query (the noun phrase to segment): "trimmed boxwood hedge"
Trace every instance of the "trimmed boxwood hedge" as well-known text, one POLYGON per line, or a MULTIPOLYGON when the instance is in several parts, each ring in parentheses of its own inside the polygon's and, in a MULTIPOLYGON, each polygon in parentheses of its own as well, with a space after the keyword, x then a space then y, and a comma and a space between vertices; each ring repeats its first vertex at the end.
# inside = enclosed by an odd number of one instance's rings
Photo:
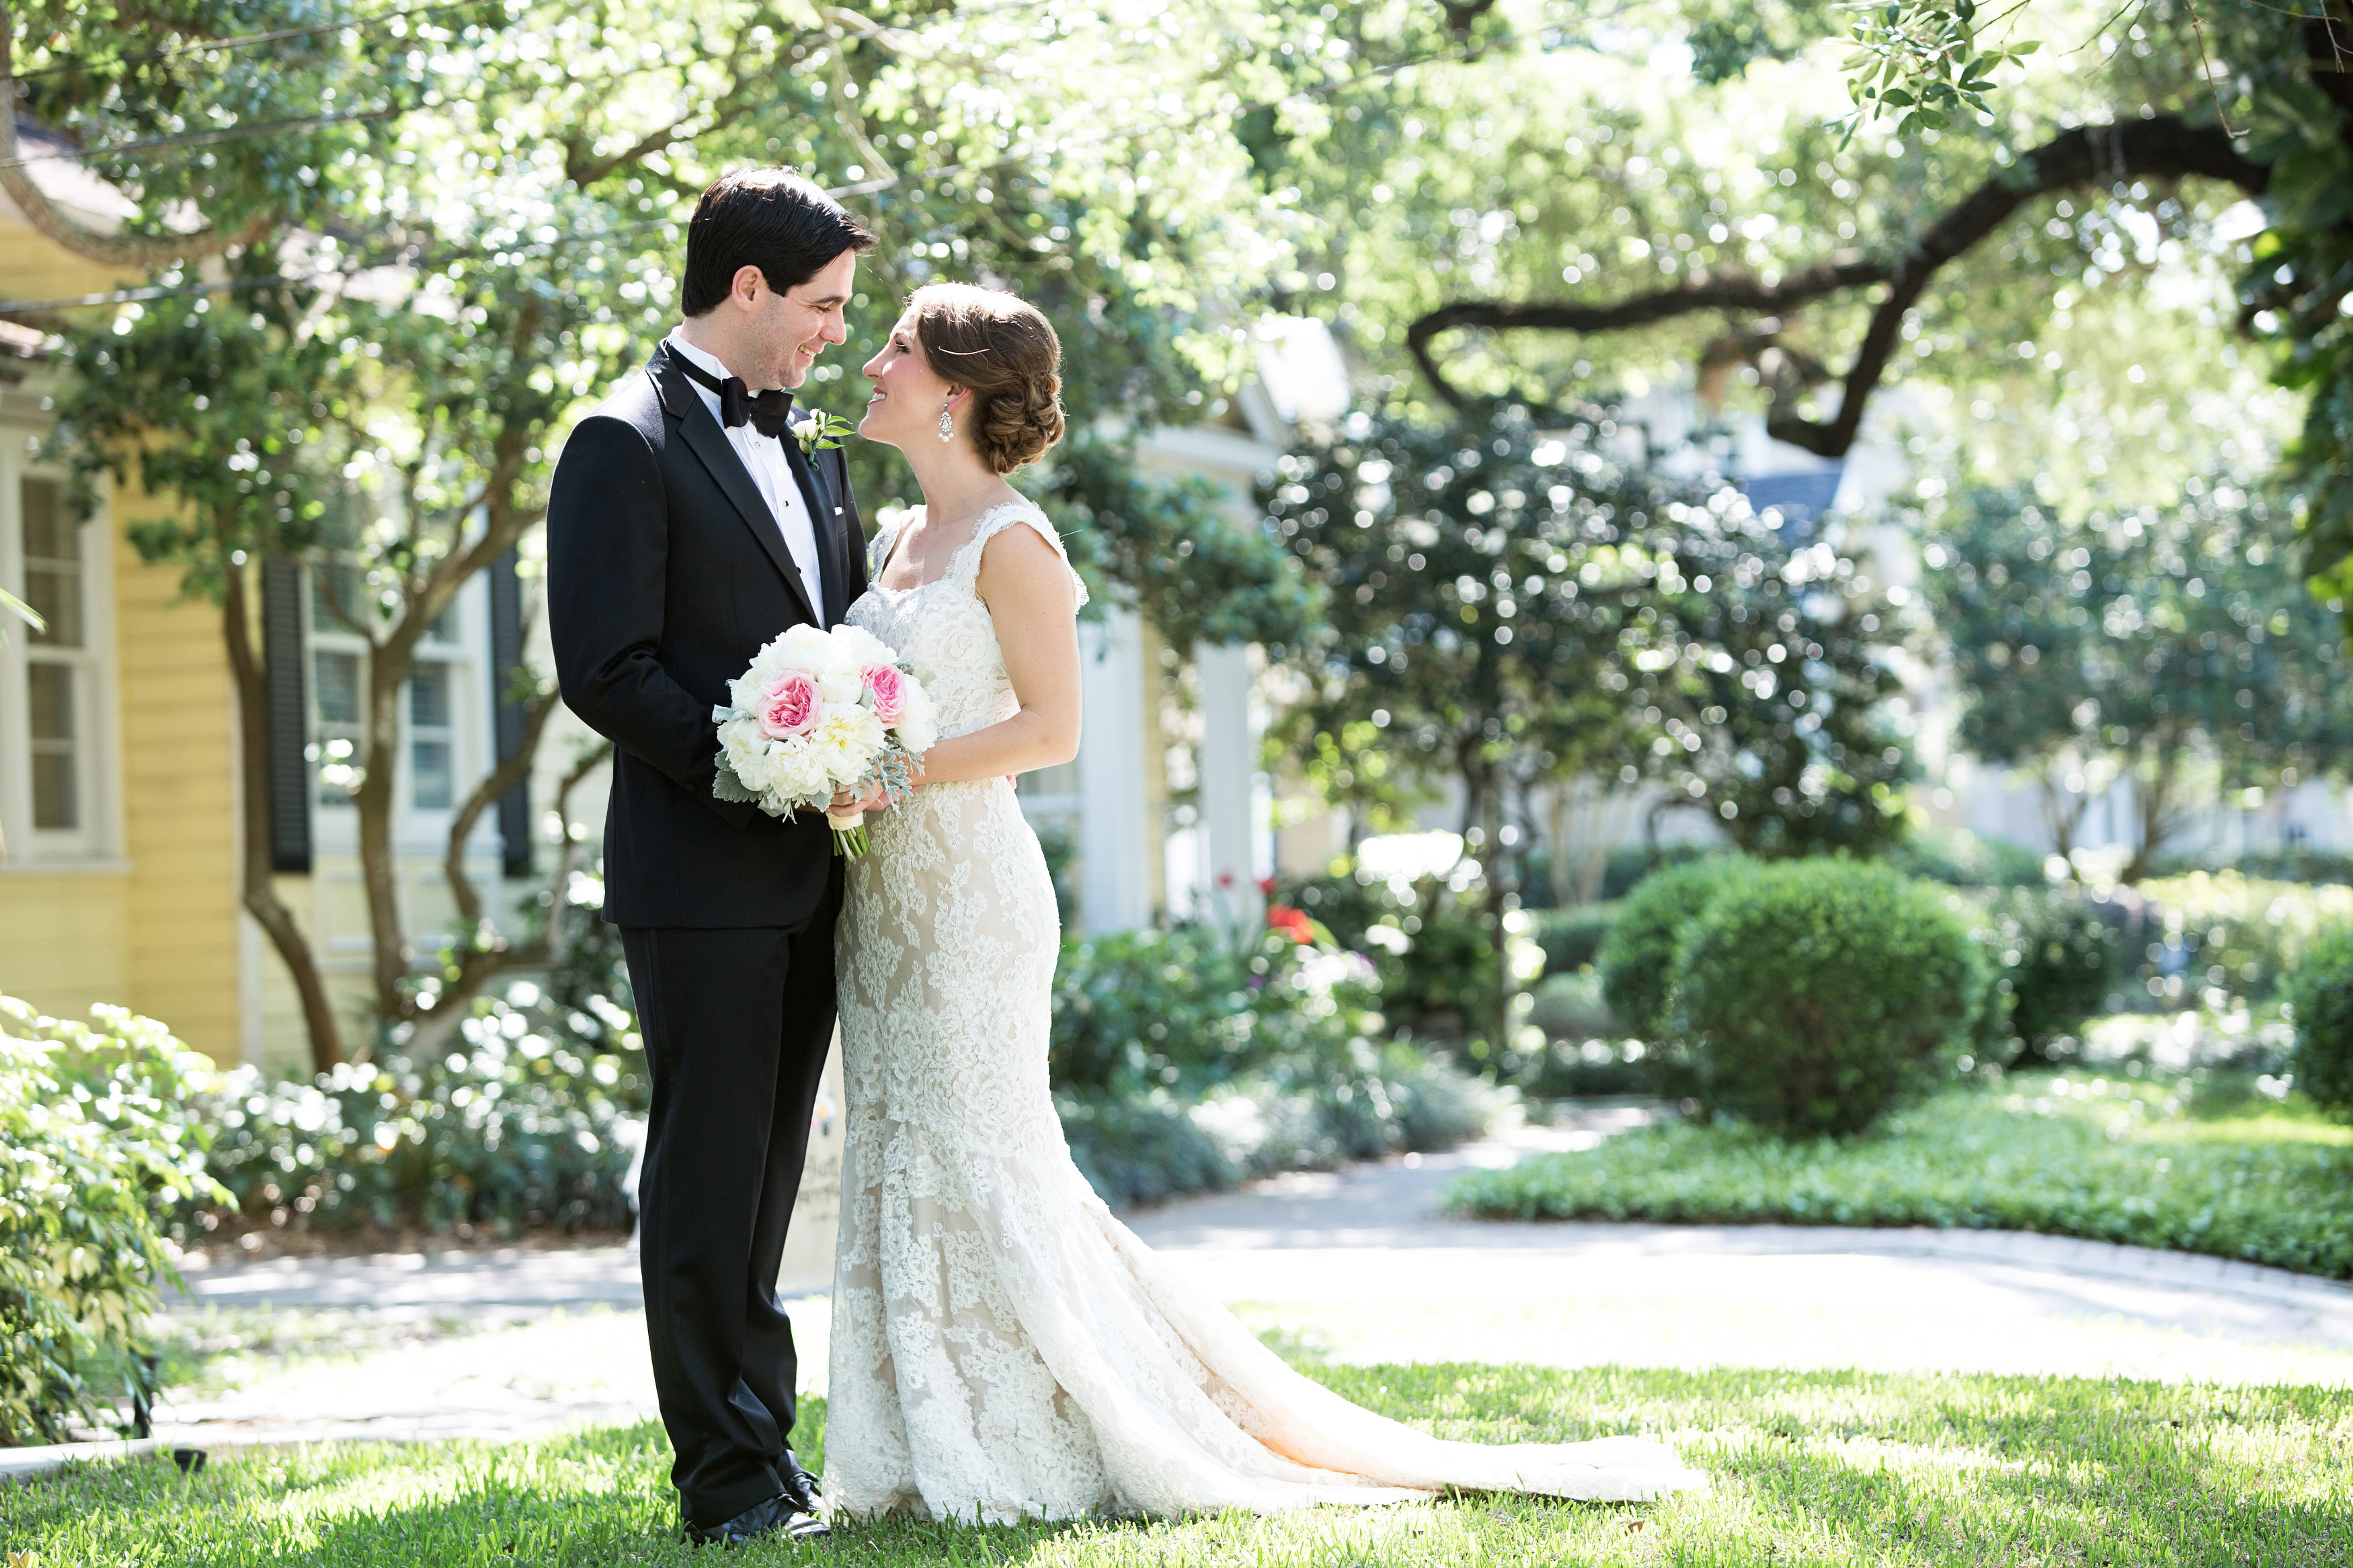
POLYGON ((1668 1060, 1704 1111, 1730 1113, 1774 1131, 1852 1133, 1950 1078, 1985 1002, 1990 973, 1960 895, 1873 865, 1838 860, 1810 860, 1760 867, 1728 882, 1683 931, 1670 989, 1668 1060))

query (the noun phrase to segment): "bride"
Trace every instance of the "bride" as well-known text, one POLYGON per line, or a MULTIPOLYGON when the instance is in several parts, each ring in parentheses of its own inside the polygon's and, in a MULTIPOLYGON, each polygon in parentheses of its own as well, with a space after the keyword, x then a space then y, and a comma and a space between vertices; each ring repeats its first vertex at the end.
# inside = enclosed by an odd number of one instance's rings
POLYGON ((1355 1406, 1286 1366, 1220 1307, 1193 1293, 1112 1215, 1071 1163, 1048 1089, 1050 999, 1060 940, 1055 897, 1039 845, 1019 810, 1009 775, 1070 761, 1080 742, 1080 679, 1075 614, 1087 596, 1045 515, 1005 481, 1060 438, 1059 342, 1041 313, 1008 294, 948 283, 921 288, 865 374, 875 389, 859 433, 900 448, 920 481, 925 502, 874 541, 872 585, 847 616, 910 659, 935 700, 941 729, 912 798, 871 818, 871 852, 851 863, 837 950, 848 1121, 835 1285, 824 1489, 828 1510, 853 1518, 894 1514, 985 1521, 1395 1502, 1459 1488, 1630 1501, 1705 1483, 1665 1446, 1627 1437, 1556 1446, 1489 1447, 1441 1441, 1355 1406))

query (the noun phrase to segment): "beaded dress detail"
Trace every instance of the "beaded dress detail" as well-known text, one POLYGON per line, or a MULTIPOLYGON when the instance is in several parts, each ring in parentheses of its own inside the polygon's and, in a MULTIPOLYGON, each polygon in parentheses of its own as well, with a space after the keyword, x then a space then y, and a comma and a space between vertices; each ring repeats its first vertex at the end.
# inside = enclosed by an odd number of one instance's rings
MULTIPOLYGON (((991 1521, 1103 1514, 1174 1516, 1233 1507, 1264 1512, 1323 1503, 1385 1503, 1461 1487, 1630 1501, 1705 1483, 1666 1446, 1625 1436, 1577 1444, 1493 1447, 1440 1441, 1353 1405, 1289 1368, 1226 1311, 1187 1288, 1112 1215, 1071 1163, 1049 1090, 1048 1045, 1060 921, 1046 863, 1007 780, 927 785, 901 807, 871 816, 871 849, 851 863, 837 946, 848 1127, 833 1302, 824 1490, 827 1509, 855 1518, 895 1514, 991 1521)), ((1001 722, 1018 708, 976 580, 986 542, 1007 527, 1029 526, 1063 553, 1044 514, 1025 502, 990 510, 941 578, 906 590, 870 589, 847 617, 901 651, 932 693, 944 739, 1001 722)), ((895 530, 875 541, 875 579, 895 542, 895 530)))

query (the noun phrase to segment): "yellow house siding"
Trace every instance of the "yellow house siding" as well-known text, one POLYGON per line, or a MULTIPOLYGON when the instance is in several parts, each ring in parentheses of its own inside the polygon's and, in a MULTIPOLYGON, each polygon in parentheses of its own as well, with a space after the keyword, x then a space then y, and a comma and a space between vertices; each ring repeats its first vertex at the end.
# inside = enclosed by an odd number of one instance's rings
POLYGON ((11 874, 0 878, 0 992, 25 999, 45 1013, 62 1017, 83 1017, 93 1001, 122 1001, 132 994, 122 936, 127 921, 128 877, 120 873, 98 872, 53 875, 11 874))
MULTIPOLYGON (((124 930, 130 1005, 169 1025, 181 1038, 224 1064, 240 1058, 237 793, 233 695, 216 608, 202 601, 178 602, 179 568, 142 563, 126 542, 117 543, 115 581, 125 855, 131 868, 124 930)), ((116 490, 112 510, 117 540, 127 524, 162 507, 126 484, 116 490)))

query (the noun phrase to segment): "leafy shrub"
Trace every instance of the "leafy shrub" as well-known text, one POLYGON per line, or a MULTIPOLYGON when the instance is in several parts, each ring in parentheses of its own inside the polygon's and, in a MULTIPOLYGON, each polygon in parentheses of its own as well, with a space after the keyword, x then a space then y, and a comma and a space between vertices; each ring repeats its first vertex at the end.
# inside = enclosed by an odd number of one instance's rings
POLYGON ((1606 1001, 1598 973, 1590 970, 1546 975, 1533 994, 1528 1021, 1552 1039, 1582 1042, 1588 1039, 1616 1037, 1624 1031, 1606 1001))
POLYGON ((1777 1131, 1846 1134, 1864 1129, 1888 1110, 1933 1087, 1967 1044, 1989 987, 1988 965, 1953 893, 1873 865, 1825 859, 1768 865, 1730 881, 1683 927, 1672 984, 1669 1066, 1704 1110, 1727 1112, 1777 1131))
POLYGON ((1331 931, 1340 947, 1366 955, 1377 968, 1381 1009, 1391 1026, 1444 1040, 1476 1032, 1474 1021, 1487 1017, 1496 996, 1500 975, 1482 887, 1468 866, 1458 879, 1383 880, 1356 869, 1278 887, 1276 900, 1300 909, 1331 931))
POLYGON ((2353 925, 2328 929, 2316 940, 2288 983, 2296 1036, 2293 1064, 2295 1087, 2316 1103, 2343 1117, 2353 1118, 2353 925))
POLYGON ((2009 840, 1980 836, 1964 829, 1915 832, 1889 848, 1881 858, 1888 867, 1909 876, 1964 888, 2032 889, 2044 885, 2043 857, 2009 840))
POLYGON ((649 1093, 641 1051, 628 1013, 601 993, 575 1008, 529 984, 512 987, 508 999, 481 998, 444 1056, 420 1058, 389 1048, 375 1062, 344 1065, 310 1083, 266 1080, 255 1068, 237 1068, 197 1106, 216 1129, 209 1165, 248 1223, 295 1229, 413 1228, 506 1236, 543 1226, 570 1230, 626 1226, 630 1216, 621 1184, 633 1157, 636 1123, 649 1093))
POLYGON ((2274 998, 2306 951, 2327 926, 2353 922, 2353 887, 2263 880, 2228 870, 2221 873, 2200 872, 2141 882, 2137 890, 2148 906, 2149 928, 2139 974, 2152 995, 2168 1001, 2195 1000, 2198 991, 2211 990, 2255 1002, 2274 998))
POLYGON ((1316 952, 1271 932, 1239 947, 1195 927, 1066 942, 1058 975, 1051 1068, 1059 1111, 1076 1162, 1108 1202, 1145 1202, 1225 1186, 1247 1176, 1405 1151, 1444 1147, 1477 1133, 1492 1112, 1492 1095, 1410 1046, 1383 1040, 1371 964, 1358 954, 1316 952))
POLYGON ((2159 875, 2169 878, 2197 870, 2233 870, 2251 879, 2310 884, 2353 884, 2353 855, 2306 847, 2245 853, 2222 865, 2174 862, 2168 858, 2160 863, 2159 875))
POLYGON ((1989 952, 2009 990, 2008 1028, 2021 1044, 2021 1060, 2048 1062, 2052 1044, 2075 1033, 2086 1020, 2102 1012, 2123 971, 2123 934, 2116 924, 2078 893, 2054 889, 2018 889, 1989 901, 1989 952))
POLYGON ((1244 1178, 1246 1170, 1229 1158, 1218 1139, 1189 1117, 1174 1097, 1162 1090, 1134 1100, 1113 1097, 1057 1096, 1057 1110, 1074 1163, 1105 1202, 1119 1205, 1158 1203, 1173 1197, 1223 1189, 1244 1178))
POLYGON ((204 1173, 203 1140, 182 1107, 208 1074, 210 1065, 154 1022, 113 1007, 94 1007, 90 1025, 45 1018, 22 1001, 0 995, 0 1443, 70 1441, 77 1428, 111 1425, 116 1390, 92 1382, 99 1366, 127 1362, 147 1348, 145 1324, 158 1305, 158 1285, 178 1278, 164 1243, 168 1226, 187 1206, 216 1195, 204 1173))
POLYGON ((1746 1128, 1679 1122, 1619 1135, 1588 1152, 1541 1156, 1459 1181, 1448 1195, 1453 1209, 1482 1217, 1714 1224, 1792 1224, 2024 1230, 2205 1254, 2353 1279, 2353 1216, 2343 1197, 2353 1186, 2353 1132, 2314 1125, 2309 1113, 2263 1101, 2259 1115, 2209 1118, 2204 1087, 2174 1076, 2144 1081, 2030 1073, 1955 1088, 1857 1140, 1782 1140, 1746 1128))
POLYGON ((1602 944, 1619 915, 1620 906, 1610 902, 1535 911, 1534 918, 1534 939, 1544 953, 1546 975, 1565 975, 1595 963, 1602 944))
POLYGON ((1626 899, 1596 959, 1605 1001, 1612 1013, 1635 1035, 1651 1040, 1664 1037, 1672 1029, 1667 1015, 1669 987, 1684 928, 1705 912, 1718 896, 1753 873, 1757 864, 1739 856, 1722 856, 1675 865, 1647 879, 1626 899))
POLYGON ((1721 854, 1709 845, 1687 842, 1661 845, 1625 845, 1613 851, 1605 868, 1600 895, 1603 902, 1622 900, 1636 886, 1656 872, 1721 854))

